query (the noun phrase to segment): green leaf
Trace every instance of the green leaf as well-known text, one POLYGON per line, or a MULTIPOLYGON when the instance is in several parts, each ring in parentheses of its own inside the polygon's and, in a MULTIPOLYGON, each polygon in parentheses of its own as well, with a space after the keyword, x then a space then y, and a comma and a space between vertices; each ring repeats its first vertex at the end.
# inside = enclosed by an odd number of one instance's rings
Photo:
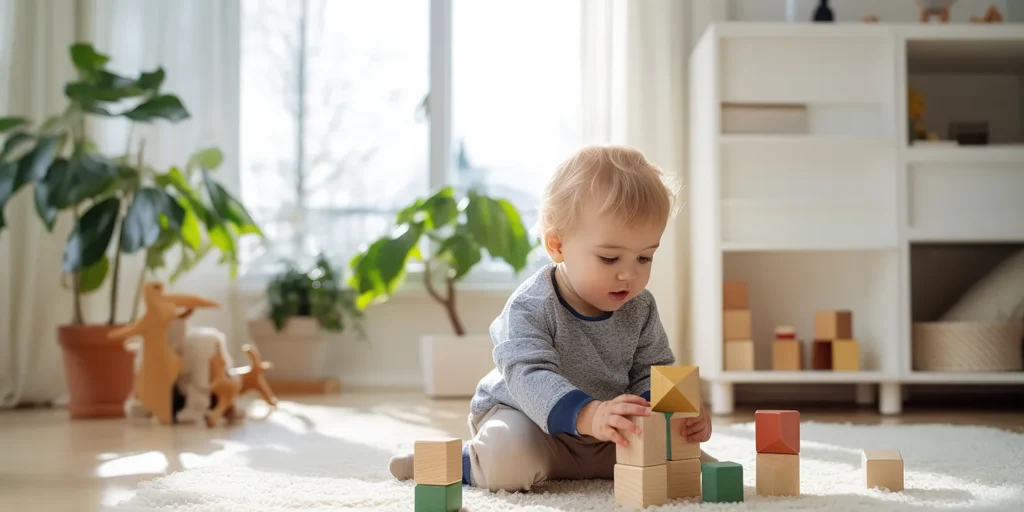
POLYGON ((504 221, 507 252, 500 255, 517 273, 525 268, 527 264, 527 259, 534 247, 530 240, 528 232, 522 221, 521 217, 515 207, 505 199, 493 199, 492 208, 496 207, 504 221))
POLYGON ((158 92, 165 78, 165 72, 163 68, 159 66, 155 71, 142 73, 137 81, 138 87, 149 91, 158 92))
POLYGON ((155 188, 147 187, 135 192, 132 202, 127 211, 122 227, 120 243, 121 252, 131 254, 142 248, 149 247, 155 243, 161 232, 160 219, 159 215, 167 208, 165 204, 166 193, 155 188))
POLYGON ((19 165, 25 168, 18 170, 32 179, 38 181, 44 179, 56 153, 57 146, 59 142, 59 137, 44 137, 38 142, 33 150, 22 158, 19 165))
POLYGON ((186 169, 190 172, 197 167, 207 170, 213 170, 218 168, 223 162, 223 156, 221 152, 218 148, 208 148, 197 152, 190 157, 186 165, 186 169))
POLYGON ((231 234, 225 226, 217 224, 209 228, 208 234, 209 234, 210 243, 221 251, 222 255, 221 263, 229 263, 231 277, 234 278, 237 272, 237 256, 235 242, 231 234))
POLYGON ((180 231, 183 224, 186 212, 185 207, 176 199, 162 189, 158 189, 164 197, 164 209, 161 214, 167 227, 175 231, 180 231))
POLYGON ((88 80, 70 83, 65 86, 65 95, 77 103, 87 106, 99 102, 117 102, 125 99, 138 97, 144 95, 147 91, 134 80, 106 71, 100 71, 88 80))
POLYGON ((528 255, 532 248, 526 230, 516 209, 508 201, 501 199, 497 200, 471 192, 469 196, 470 201, 466 209, 468 229, 476 243, 486 249, 491 256, 502 259, 511 265, 516 272, 525 268, 528 255))
POLYGON ((164 254, 178 242, 177 232, 169 229, 165 229, 161 231, 156 242, 146 249, 146 262, 145 264, 147 269, 159 269, 165 266, 164 254))
POLYGON ((199 223, 197 217, 190 208, 185 208, 181 228, 181 238, 187 246, 194 250, 198 250, 201 243, 201 232, 199 223))
POLYGON ((426 223, 427 229, 438 229, 452 222, 458 215, 458 205, 454 198, 454 191, 452 187, 445 187, 427 199, 416 199, 414 203, 408 206, 399 212, 397 218, 397 224, 412 223, 426 223))
POLYGON ((210 245, 205 245, 194 253, 194 255, 190 255, 188 250, 182 245, 182 255, 179 261, 179 265, 169 278, 169 282, 173 284, 181 276, 188 272, 200 262, 210 250, 212 246, 210 245))
POLYGON ((82 270, 79 276, 79 293, 89 293, 99 289, 102 285, 105 279, 109 269, 109 261, 107 257, 103 256, 97 262, 82 270))
POLYGON ((117 187, 120 183, 117 164, 97 153, 78 151, 72 157, 70 164, 71 184, 69 188, 59 189, 67 194, 54 197, 53 204, 59 208, 63 208, 105 195, 117 187))
POLYGON ((4 133, 10 130, 21 126, 27 123, 27 119, 20 117, 2 117, 0 120, 0 134, 4 133))
POLYGON ((164 119, 173 122, 181 121, 190 117, 190 115, 181 102, 175 95, 161 95, 154 97, 138 106, 132 110, 124 114, 124 116, 135 121, 144 122, 148 122, 157 119, 164 119))
POLYGON ((108 56, 96 52, 92 45, 87 43, 79 43, 71 46, 70 51, 71 59, 77 69, 85 71, 95 71, 101 69, 109 60, 108 56))
POLYGON ((52 231, 54 225, 60 209, 56 204, 56 200, 67 195, 67 190, 71 184, 70 167, 65 159, 57 157, 51 164, 44 179, 36 182, 34 188, 34 195, 36 210, 48 231, 52 231))
POLYGON ((109 198, 94 205, 79 219, 69 236, 64 253, 62 268, 64 272, 77 272, 94 264, 103 257, 112 237, 120 207, 120 201, 116 198, 109 198))
POLYGON ((17 162, 10 162, 8 163, 0 163, 0 230, 5 226, 5 220, 3 216, 3 209, 10 198, 16 191, 14 188, 15 181, 17 174, 17 162))
POLYGON ((406 264, 413 255, 413 250, 417 248, 423 229, 418 225, 411 225, 397 236, 388 241, 380 249, 376 263, 381 278, 388 293, 392 293, 400 284, 401 278, 404 274, 406 264))
POLYGON ((156 176, 156 182, 162 186, 171 186, 181 194, 187 201, 196 217, 205 222, 208 216, 206 209, 199 195, 191 186, 188 181, 179 169, 172 167, 167 173, 156 176))
POLYGON ((24 155, 20 152, 32 146, 30 144, 34 139, 31 135, 23 132, 17 132, 10 136, 5 142, 2 150, 0 150, 0 161, 4 160, 8 157, 12 157, 12 159, 21 159, 24 155))
POLYGON ((452 277, 457 280, 468 274, 472 267, 478 263, 481 259, 480 248, 466 231, 460 231, 451 236, 442 243, 438 251, 438 256, 446 259, 456 274, 452 277))

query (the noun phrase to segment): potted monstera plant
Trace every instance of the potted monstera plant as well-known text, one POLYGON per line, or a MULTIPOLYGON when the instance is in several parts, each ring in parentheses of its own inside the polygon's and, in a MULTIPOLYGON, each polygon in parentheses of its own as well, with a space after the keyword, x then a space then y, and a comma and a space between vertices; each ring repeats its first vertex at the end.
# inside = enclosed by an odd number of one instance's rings
POLYGON ((123 416, 123 403, 132 386, 132 356, 119 341, 107 340, 107 333, 134 319, 117 317, 121 279, 136 279, 132 317, 138 313, 139 293, 147 274, 166 268, 165 255, 177 254, 177 266, 169 278, 170 282, 187 272, 212 249, 218 249, 233 278, 237 268, 237 243, 240 235, 262 235, 246 210, 213 176, 223 157, 217 148, 203 149, 190 156, 183 166, 157 170, 145 162, 145 140, 130 137, 125 154, 107 155, 100 152, 87 133, 87 119, 120 118, 134 125, 161 122, 181 122, 191 116, 178 97, 162 90, 165 74, 161 67, 134 77, 118 75, 105 66, 110 59, 86 43, 70 46, 70 57, 77 71, 77 79, 63 86, 68 102, 64 111, 33 128, 31 121, 21 118, 0 118, 0 136, 5 136, 0 156, 0 229, 15 219, 3 217, 3 207, 13 195, 23 190, 33 195, 37 216, 47 230, 52 231, 60 215, 70 215, 73 225, 65 245, 61 270, 68 278, 74 306, 69 323, 58 327, 58 340, 62 348, 70 397, 69 409, 72 417, 123 416), (85 318, 82 306, 84 296, 98 291, 109 282, 109 312, 101 322, 85 318), (124 258, 145 258, 141 273, 124 276, 124 258))
POLYGON ((387 301, 398 287, 405 282, 407 265, 414 260, 422 263, 424 285, 428 294, 439 306, 452 328, 452 333, 426 333, 419 339, 421 364, 426 394, 436 397, 460 397, 472 395, 478 380, 494 367, 492 354, 493 344, 488 334, 467 334, 458 311, 456 296, 457 285, 486 255, 510 265, 516 274, 527 267, 527 259, 534 246, 518 212, 510 202, 472 191, 457 199, 453 187, 445 187, 429 197, 418 198, 398 213, 395 230, 391 234, 375 240, 351 260, 350 284, 357 294, 357 307, 364 308, 387 301), (429 248, 424 252, 424 241, 428 241, 429 248))

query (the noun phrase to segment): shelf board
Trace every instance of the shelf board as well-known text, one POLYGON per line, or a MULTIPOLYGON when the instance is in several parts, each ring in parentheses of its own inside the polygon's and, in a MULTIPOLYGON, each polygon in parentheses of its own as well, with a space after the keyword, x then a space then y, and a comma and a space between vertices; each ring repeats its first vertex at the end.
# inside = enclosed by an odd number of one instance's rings
POLYGON ((973 230, 961 233, 951 232, 940 232, 933 230, 928 230, 909 228, 906 232, 907 242, 916 243, 962 243, 1007 244, 1017 244, 1024 243, 1024 228, 1017 234, 1001 232, 987 233, 981 230, 973 230))
POLYGON ((971 163, 994 164, 1015 164, 1024 168, 1024 144, 1011 144, 976 146, 938 145, 925 145, 919 146, 911 146, 906 149, 906 162, 911 163, 971 163))
POLYGON ((891 378, 881 371, 860 371, 856 372, 809 370, 801 371, 780 371, 763 370, 759 371, 723 371, 715 380, 736 383, 855 383, 893 381, 897 379, 891 378))
POLYGON ((898 249, 897 245, 874 244, 858 244, 840 245, 797 243, 789 244, 754 241, 750 242, 739 241, 735 242, 722 241, 719 248, 724 252, 794 252, 798 251, 809 252, 867 251, 894 251, 898 249))
POLYGON ((914 371, 900 380, 909 383, 923 383, 944 384, 948 383, 965 384, 1024 384, 1024 371, 1008 372, 940 372, 914 371))
POLYGON ((896 139, 888 137, 866 136, 833 136, 798 134, 720 134, 719 139, 722 144, 735 145, 775 144, 816 145, 845 145, 852 146, 875 145, 892 145, 896 139))

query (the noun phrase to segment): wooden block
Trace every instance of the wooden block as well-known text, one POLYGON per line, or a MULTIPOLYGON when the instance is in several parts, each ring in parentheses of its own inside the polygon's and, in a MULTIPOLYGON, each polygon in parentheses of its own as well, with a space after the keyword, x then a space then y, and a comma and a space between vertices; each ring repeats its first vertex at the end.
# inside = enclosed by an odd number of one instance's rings
POLYGON ((676 460, 699 459, 700 455, 700 442, 689 442, 684 435, 686 417, 671 417, 669 421, 667 460, 676 460))
POLYGON ((846 339, 852 337, 852 312, 847 310, 824 310, 815 312, 815 320, 814 339, 819 340, 825 340, 846 339))
POLYGON ((667 464, 641 467, 621 464, 616 464, 613 471, 615 504, 621 506, 641 509, 650 506, 664 505, 668 501, 667 490, 667 464))
POLYGON ((414 445, 414 481, 419 484, 441 486, 446 486, 462 480, 462 441, 458 439, 448 439, 444 440, 426 440, 416 441, 414 445))
POLYGON ((701 401, 699 370, 697 366, 689 365, 675 365, 671 366, 652 366, 650 375, 651 389, 651 402, 653 411, 666 412, 699 414, 701 401))
POLYGON ((756 494, 766 496, 800 496, 800 455, 792 454, 758 453, 756 457, 756 494))
POLYGON ((415 503, 414 508, 415 512, 458 512, 462 507, 462 480, 445 486, 418 484, 415 485, 414 496, 415 503))
POLYGON ((725 280, 723 283, 723 310, 744 310, 749 309, 749 305, 748 288, 746 282, 737 280, 725 280))
POLYGON ((814 370, 832 370, 832 340, 813 340, 812 357, 812 366, 814 370))
POLYGON ((862 468, 866 488, 883 488, 893 492, 904 491, 904 464, 900 451, 893 449, 884 449, 880 450, 862 450, 862 468))
POLYGON ((738 463, 727 461, 702 463, 702 502, 744 502, 744 494, 742 466, 738 463))
POLYGON ((324 394, 336 394, 340 392, 340 382, 336 379, 299 380, 281 379, 273 379, 267 378, 266 380, 269 386, 276 395, 301 395, 324 394))
POLYGON ((757 453, 793 454, 800 454, 800 412, 795 410, 756 410, 755 415, 755 447, 757 453))
POLYGON ((740 340, 747 340, 752 339, 752 319, 750 310, 741 309, 735 310, 725 310, 723 313, 723 337, 725 341, 740 340))
POLYGON ((860 371, 859 352, 859 343, 853 339, 838 339, 832 342, 832 359, 831 363, 833 370, 840 371, 860 371))
POLYGON ((776 371, 798 371, 802 369, 802 345, 799 340, 791 339, 775 339, 772 345, 772 369, 776 371))
POLYGON ((775 337, 777 339, 796 339, 796 330, 792 326, 784 325, 782 326, 777 326, 774 331, 775 337))
POLYGON ((724 353, 725 357, 725 371, 753 371, 755 368, 755 353, 753 340, 736 340, 732 341, 726 341, 724 353))
POLYGON ((653 412, 648 416, 627 416, 629 420, 640 427, 642 431, 640 435, 630 432, 625 437, 629 443, 628 448, 616 444, 616 463, 633 466, 651 466, 666 463, 666 451, 667 436, 665 415, 653 412))
POLYGON ((684 498, 693 498, 701 496, 701 463, 698 457, 684 460, 671 460, 667 462, 667 494, 668 499, 684 498))

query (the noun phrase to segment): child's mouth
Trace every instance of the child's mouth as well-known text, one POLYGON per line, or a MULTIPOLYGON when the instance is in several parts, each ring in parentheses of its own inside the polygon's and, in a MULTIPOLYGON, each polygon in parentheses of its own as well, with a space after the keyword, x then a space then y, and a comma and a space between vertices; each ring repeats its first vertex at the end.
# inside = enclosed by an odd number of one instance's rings
POLYGON ((628 295, 629 291, 615 291, 617 292, 612 292, 608 295, 610 295, 616 300, 621 301, 625 299, 628 295))

